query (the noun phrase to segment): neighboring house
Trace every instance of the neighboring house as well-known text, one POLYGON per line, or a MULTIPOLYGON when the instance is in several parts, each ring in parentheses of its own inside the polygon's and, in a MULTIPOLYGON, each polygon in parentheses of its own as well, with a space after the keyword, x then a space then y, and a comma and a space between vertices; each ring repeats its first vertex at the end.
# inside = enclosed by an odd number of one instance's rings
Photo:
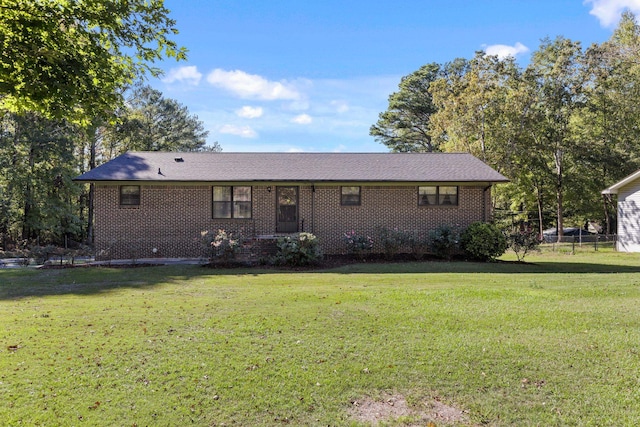
POLYGON ((604 195, 617 194, 617 232, 618 236, 617 241, 617 250, 624 252, 640 252, 640 170, 625 178, 617 183, 602 191, 604 195))
POLYGON ((149 257, 153 254, 168 257, 196 257, 202 254, 200 240, 201 232, 221 229, 260 240, 303 231, 317 235, 326 254, 339 254, 345 251, 344 233, 352 230, 360 234, 375 237, 377 227, 397 228, 426 235, 428 231, 442 225, 466 227, 472 222, 492 220, 491 189, 493 184, 508 181, 505 177, 470 154, 450 153, 374 153, 206 153, 128 152, 78 177, 75 181, 95 183, 95 244, 98 251, 109 251, 108 256, 114 258, 149 257))

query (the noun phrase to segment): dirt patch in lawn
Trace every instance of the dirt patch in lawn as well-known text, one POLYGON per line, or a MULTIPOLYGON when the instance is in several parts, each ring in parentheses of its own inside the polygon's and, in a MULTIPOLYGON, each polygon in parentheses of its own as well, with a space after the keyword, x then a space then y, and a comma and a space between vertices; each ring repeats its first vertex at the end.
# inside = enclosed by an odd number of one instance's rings
POLYGON ((402 425, 409 426, 426 426, 456 425, 468 422, 468 417, 465 411, 443 403, 436 399, 420 402, 414 406, 410 406, 401 394, 386 394, 377 399, 366 397, 353 401, 350 415, 355 421, 369 423, 374 426, 382 422, 387 423, 402 418, 402 425))

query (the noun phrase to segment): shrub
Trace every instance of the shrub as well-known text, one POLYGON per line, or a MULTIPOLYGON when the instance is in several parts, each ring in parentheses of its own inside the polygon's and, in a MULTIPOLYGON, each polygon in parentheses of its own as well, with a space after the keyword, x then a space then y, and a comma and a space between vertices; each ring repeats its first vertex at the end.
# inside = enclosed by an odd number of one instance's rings
POLYGON ((404 246, 408 245, 410 238, 410 234, 397 228, 391 229, 385 227, 381 227, 377 230, 380 243, 381 244, 386 258, 391 259, 397 255, 404 246))
POLYGON ((463 233, 461 237, 461 246, 466 255, 473 259, 483 261, 493 260, 503 254, 507 248, 507 239, 498 227, 492 224, 481 222, 475 222, 470 225, 463 233))
POLYGON ((513 250, 517 257, 518 261, 522 262, 529 251, 536 250, 542 241, 537 231, 535 231, 530 228, 519 230, 517 230, 509 234, 507 238, 508 246, 513 250))
POLYGON ((201 233, 204 252, 205 256, 211 261, 217 260, 222 261, 229 261, 235 258, 236 254, 240 251, 242 244, 242 238, 236 238, 231 234, 220 228, 215 234, 213 232, 207 231, 201 233))
POLYGON ((278 250, 274 260, 276 265, 302 266, 317 263, 322 258, 322 254, 318 238, 313 234, 303 232, 293 236, 286 236, 278 238, 276 245, 278 250))
POLYGON ((34 259, 37 264, 44 264, 49 258, 53 254, 57 252, 57 248, 52 245, 41 246, 37 245, 34 245, 29 248, 28 252, 30 257, 34 259))
POLYGON ((407 244, 411 254, 417 259, 423 259, 424 255, 428 253, 430 248, 430 244, 429 239, 419 235, 416 231, 415 233, 407 234, 407 244))
POLYGON ((458 249, 460 239, 460 235, 457 228, 448 225, 444 225, 429 231, 429 242, 432 253, 437 257, 449 260, 458 249))
POLYGON ((347 249, 347 253, 354 255, 361 258, 368 252, 373 248, 373 240, 371 237, 357 234, 353 230, 343 234, 343 239, 345 242, 347 249))

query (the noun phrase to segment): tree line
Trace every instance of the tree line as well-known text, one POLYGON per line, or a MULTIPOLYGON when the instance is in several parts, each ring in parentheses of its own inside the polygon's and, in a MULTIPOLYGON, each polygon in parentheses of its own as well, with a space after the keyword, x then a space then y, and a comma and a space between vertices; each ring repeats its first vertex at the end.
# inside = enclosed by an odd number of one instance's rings
POLYGON ((457 59, 445 64, 429 63, 401 80, 398 91, 390 95, 388 109, 380 114, 377 123, 371 126, 370 134, 394 152, 471 152, 510 179, 510 184, 498 187, 494 197, 496 207, 517 211, 534 212, 541 233, 544 226, 556 225, 561 233, 566 220, 580 226, 590 219, 600 221, 608 233, 614 230, 615 204, 600 194, 601 190, 638 169, 640 164, 640 28, 633 13, 626 12, 609 40, 583 48, 580 42, 561 37, 543 40, 526 67, 519 66, 513 57, 502 59, 479 52, 471 59, 457 59))
POLYGON ((58 119, 48 119, 37 113, 6 113, 0 121, 0 234, 3 240, 3 247, 20 240, 32 243, 64 245, 70 242, 91 242, 93 187, 73 182, 73 178, 129 150, 142 151, 220 151, 219 144, 205 146, 208 133, 199 119, 188 112, 187 108, 174 100, 163 97, 161 92, 144 85, 133 89, 126 102, 115 111, 109 122, 96 120, 85 126, 58 119))

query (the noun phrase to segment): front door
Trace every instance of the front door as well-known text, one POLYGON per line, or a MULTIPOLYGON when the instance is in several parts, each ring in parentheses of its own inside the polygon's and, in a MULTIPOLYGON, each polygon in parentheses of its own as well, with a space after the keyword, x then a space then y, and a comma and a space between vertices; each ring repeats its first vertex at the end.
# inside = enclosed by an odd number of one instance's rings
POLYGON ((277 196, 277 224, 276 231, 279 233, 293 233, 298 232, 298 187, 290 187, 278 186, 276 190, 277 196))

